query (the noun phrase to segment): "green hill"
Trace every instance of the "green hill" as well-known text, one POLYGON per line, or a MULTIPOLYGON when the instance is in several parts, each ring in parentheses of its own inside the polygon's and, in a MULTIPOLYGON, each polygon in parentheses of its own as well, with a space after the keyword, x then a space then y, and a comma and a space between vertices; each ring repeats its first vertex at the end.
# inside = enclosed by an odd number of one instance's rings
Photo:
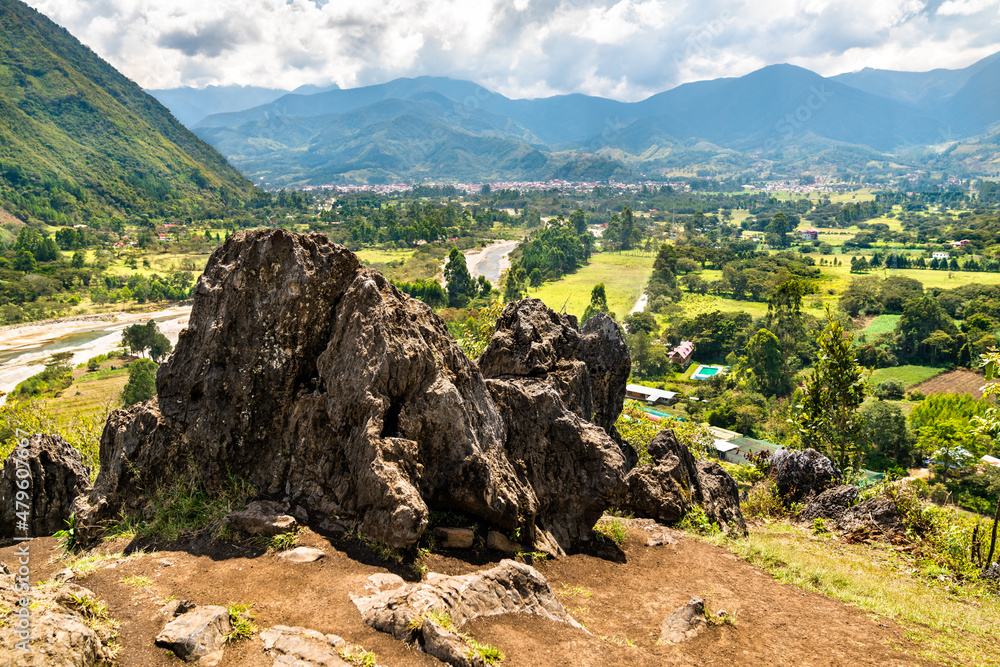
POLYGON ((59 225, 116 215, 187 215, 209 206, 232 203, 250 198, 252 187, 224 158, 178 123, 164 107, 59 26, 18 0, 0 0, 0 207, 26 221, 35 220, 59 225))

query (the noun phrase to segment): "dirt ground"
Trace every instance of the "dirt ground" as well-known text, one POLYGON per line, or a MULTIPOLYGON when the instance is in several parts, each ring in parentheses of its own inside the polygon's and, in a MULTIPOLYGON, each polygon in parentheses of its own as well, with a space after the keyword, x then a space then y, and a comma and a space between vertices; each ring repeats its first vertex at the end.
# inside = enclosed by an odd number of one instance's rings
POLYGON ((918 390, 927 395, 942 393, 964 393, 969 394, 978 399, 983 397, 981 389, 986 382, 981 374, 966 370, 953 370, 934 377, 910 388, 910 391, 918 390))
MULTIPOLYGON (((645 547, 640 531, 632 528, 624 550, 610 549, 602 556, 578 554, 560 560, 535 563, 569 611, 589 632, 526 615, 507 615, 473 621, 463 628, 480 642, 495 645, 507 656, 502 664, 509 667, 548 665, 621 666, 642 665, 793 665, 797 667, 836 665, 920 665, 915 648, 897 625, 831 599, 776 582, 771 576, 722 548, 684 537, 674 546, 645 547), (693 640, 674 646, 656 646, 661 621, 695 594, 703 598, 710 612, 728 611, 736 623, 712 626, 693 640)), ((152 643, 165 621, 159 610, 169 596, 205 604, 252 603, 257 626, 297 625, 340 636, 375 653, 379 666, 442 665, 438 661, 364 625, 349 596, 363 593, 368 575, 389 570, 413 579, 409 569, 382 561, 358 543, 326 538, 307 530, 299 543, 324 549, 327 556, 311 564, 289 564, 255 547, 196 542, 117 561, 111 559, 79 582, 108 603, 112 615, 120 622, 121 667, 179 667, 180 661, 152 643), (122 580, 130 576, 148 577, 153 583, 145 590, 122 580)), ((425 560, 430 571, 454 574, 470 572, 500 561, 500 553, 432 555, 425 560)), ((221 667, 272 667, 258 636, 228 646, 221 667)), ((54 538, 44 538, 31 543, 37 565, 32 579, 43 581, 62 566, 54 538)), ((10 564, 12 547, 0 549, 0 561, 10 564)))

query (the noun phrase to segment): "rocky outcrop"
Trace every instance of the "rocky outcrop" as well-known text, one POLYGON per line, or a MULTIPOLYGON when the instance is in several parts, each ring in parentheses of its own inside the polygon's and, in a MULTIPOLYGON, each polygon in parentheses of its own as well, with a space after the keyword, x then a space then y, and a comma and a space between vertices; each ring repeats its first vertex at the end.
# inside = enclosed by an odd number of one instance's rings
POLYGON ((636 467, 628 473, 615 501, 617 507, 632 514, 669 524, 679 522, 694 506, 701 506, 710 520, 727 533, 742 535, 748 534, 740 508, 737 484, 716 462, 697 461, 685 445, 679 442, 672 431, 664 430, 658 433, 648 447, 653 463, 636 467))
POLYGON ((662 622, 659 643, 672 644, 683 642, 693 638, 708 626, 705 614, 704 601, 696 596, 691 598, 686 605, 675 610, 662 622))
POLYGON ((355 255, 321 235, 259 230, 237 233, 213 254, 196 287, 189 325, 157 375, 157 400, 111 414, 101 439, 101 471, 77 533, 83 542, 94 539, 99 523, 121 511, 142 512, 149 494, 166 480, 194 478, 212 496, 236 476, 318 524, 346 517, 368 537, 398 548, 416 543, 427 526, 430 507, 456 510, 479 518, 506 533, 518 527, 531 541, 540 532, 566 549, 585 539, 628 467, 627 453, 608 431, 618 413, 628 367, 620 362, 624 344, 615 324, 597 321, 582 335, 572 319, 529 300, 505 307, 495 338, 478 366, 461 352, 442 321, 424 304, 400 292, 377 272, 361 268, 355 255), (611 364, 589 369, 584 359, 606 354, 611 364))
POLYGON ((800 519, 811 522, 818 518, 831 521, 838 521, 844 514, 860 493, 858 487, 851 485, 841 485, 836 487, 828 489, 812 499, 801 513, 800 519))
POLYGON ((10 574, 5 566, 0 565, 0 664, 45 667, 88 667, 109 663, 115 655, 111 647, 117 632, 114 622, 101 610, 94 592, 73 583, 65 583, 56 587, 33 588, 29 598, 17 586, 16 577, 10 574), (29 606, 22 606, 22 600, 28 601, 29 606))
POLYGON ((775 483, 780 496, 787 504, 801 502, 819 494, 828 489, 839 484, 842 475, 834 466, 829 458, 810 448, 801 451, 781 449, 773 454, 770 476, 775 483))
POLYGON ((80 453, 60 437, 35 433, 28 439, 24 446, 15 447, 7 458, 0 476, 0 539, 10 539, 16 535, 34 537, 48 536, 67 527, 67 522, 73 513, 75 500, 91 491, 90 472, 84 464, 80 453))
POLYGON ((270 501, 256 501, 248 504, 245 509, 228 514, 224 519, 224 524, 232 529, 250 534, 271 537, 297 529, 298 525, 295 518, 284 513, 286 509, 281 503, 270 501))
POLYGON ((893 499, 880 494, 846 510, 837 523, 837 527, 842 531, 850 534, 857 539, 866 539, 870 537, 890 537, 895 534, 903 534, 906 530, 905 520, 893 499))
POLYGON ((178 657, 187 662, 193 662, 204 667, 213 667, 221 661, 227 634, 233 629, 227 608, 216 605, 206 605, 196 607, 177 616, 168 622, 155 639, 155 645, 171 651, 178 657))
POLYGON ((260 634, 264 647, 275 659, 274 666, 279 667, 285 665, 292 667, 350 667, 350 663, 342 659, 339 651, 346 648, 346 641, 337 635, 325 634, 310 629, 277 625, 267 629, 260 634))
POLYGON ((565 610, 542 575, 531 566, 504 559, 497 567, 465 575, 451 576, 429 573, 424 582, 407 584, 386 580, 365 587, 374 593, 369 596, 351 596, 366 624, 397 639, 415 644, 432 656, 457 667, 477 666, 483 663, 472 654, 461 629, 466 623, 476 618, 512 613, 532 614, 583 629, 565 610))

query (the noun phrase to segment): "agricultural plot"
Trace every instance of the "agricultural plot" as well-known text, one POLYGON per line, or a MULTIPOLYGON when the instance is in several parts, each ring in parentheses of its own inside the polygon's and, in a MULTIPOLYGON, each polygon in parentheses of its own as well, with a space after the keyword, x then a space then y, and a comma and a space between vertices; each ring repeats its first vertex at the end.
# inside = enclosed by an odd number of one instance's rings
POLYGON ((886 314, 875 317, 862 332, 868 338, 872 338, 879 335, 893 332, 898 324, 901 315, 886 314))
POLYGON ((982 388, 985 383, 983 376, 978 373, 967 370, 956 370, 940 374, 917 385, 912 389, 920 391, 928 395, 942 393, 968 394, 976 398, 982 398, 982 388))

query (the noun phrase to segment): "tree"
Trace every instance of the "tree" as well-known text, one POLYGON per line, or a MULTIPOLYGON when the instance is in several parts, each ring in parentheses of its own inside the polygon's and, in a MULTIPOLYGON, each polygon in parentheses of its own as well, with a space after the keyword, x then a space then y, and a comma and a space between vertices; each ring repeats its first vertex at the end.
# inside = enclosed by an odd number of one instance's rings
POLYGON ((467 267, 465 256, 457 247, 453 247, 449 255, 444 271, 450 306, 455 307, 464 306, 468 300, 472 279, 467 267))
POLYGON ((21 271, 26 273, 33 272, 37 267, 36 259, 31 251, 25 249, 17 250, 13 264, 13 268, 18 271, 21 271))
POLYGON ((541 286, 543 281, 543 277, 541 271, 537 267, 531 270, 529 277, 529 282, 530 286, 536 290, 541 286))
POLYGON ((513 262, 504 277, 504 303, 520 300, 524 297, 526 291, 525 286, 527 278, 525 270, 517 262, 513 262))
POLYGON ((740 378, 746 380, 752 389, 766 396, 784 394, 791 390, 792 385, 790 376, 786 372, 786 366, 779 339, 768 329, 760 329, 748 342, 737 364, 736 375, 740 378))
POLYGON ((658 327, 655 317, 650 313, 644 311, 631 314, 625 317, 623 321, 625 328, 629 334, 633 334, 644 333, 650 335, 655 335, 657 331, 658 327))
POLYGON ((570 223, 578 236, 585 234, 587 231, 586 215, 582 208, 579 208, 570 215, 570 223))
POLYGON ((813 332, 819 348, 812 374, 807 378, 803 400, 799 416, 799 430, 804 446, 826 452, 835 465, 843 469, 849 467, 859 471, 864 454, 863 445, 863 421, 857 413, 868 392, 868 371, 859 365, 852 347, 853 335, 848 335, 841 324, 833 318, 828 309, 827 313, 828 323, 823 332, 813 332))
MULTIPOLYGON (((983 391, 984 398, 988 400, 1000 395, 1000 382, 996 381, 1000 375, 1000 352, 995 348, 991 348, 988 353, 982 356, 981 366, 984 370, 985 379, 990 381, 983 391)), ((986 434, 995 439, 1000 433, 1000 410, 994 401, 982 417, 976 417, 974 423, 978 433, 986 434)), ((995 482, 990 488, 998 493, 998 498, 992 525, 990 545, 988 555, 984 564, 984 571, 991 566, 995 550, 1000 519, 1000 489, 995 482)))
POLYGON ((154 335, 149 348, 150 356, 157 364, 172 351, 172 345, 164 334, 157 331, 154 335))
POLYGON ((129 379, 122 391, 122 403, 126 407, 149 399, 156 395, 155 378, 155 373, 157 366, 154 362, 148 359, 140 359, 128 364, 129 379))
POLYGON ((81 269, 84 267, 85 259, 83 253, 79 251, 74 253, 71 262, 71 266, 76 269, 81 269))
POLYGON ((896 466, 908 467, 913 463, 915 438, 907 424, 906 417, 898 405, 880 400, 865 404, 859 412, 864 422, 864 439, 874 450, 866 461, 866 465, 876 470, 883 470, 896 466))
POLYGON ((581 321, 585 322, 598 313, 609 313, 606 296, 606 291, 604 283, 598 283, 592 290, 591 299, 583 314, 581 321))

